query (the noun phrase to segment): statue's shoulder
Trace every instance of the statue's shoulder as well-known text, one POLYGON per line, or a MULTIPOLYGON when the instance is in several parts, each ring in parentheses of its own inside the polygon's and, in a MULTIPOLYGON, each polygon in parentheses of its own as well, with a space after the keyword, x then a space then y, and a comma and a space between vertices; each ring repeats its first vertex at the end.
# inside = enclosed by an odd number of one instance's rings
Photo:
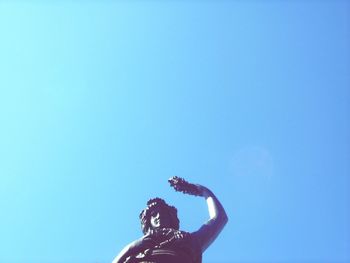
POLYGON ((125 246, 122 250, 113 261, 112 263, 117 263, 124 262, 126 258, 135 253, 142 248, 143 240, 144 237, 142 237, 132 242, 125 246))

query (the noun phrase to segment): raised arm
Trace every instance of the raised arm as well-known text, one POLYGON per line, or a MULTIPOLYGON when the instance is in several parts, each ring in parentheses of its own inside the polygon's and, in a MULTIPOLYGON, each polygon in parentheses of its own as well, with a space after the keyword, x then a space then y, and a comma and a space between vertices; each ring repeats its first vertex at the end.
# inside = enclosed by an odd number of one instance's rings
POLYGON ((200 245, 203 253, 216 238, 219 234, 227 222, 228 218, 225 211, 223 207, 215 195, 207 188, 201 185, 197 184, 193 184, 189 183, 181 178, 174 177, 169 180, 170 184, 174 187, 176 191, 180 191, 187 194, 201 196, 205 198, 208 206, 209 216, 209 220, 204 224, 196 231, 192 234, 198 241, 200 245))
POLYGON ((192 234, 196 236, 201 246, 203 253, 217 237, 227 223, 228 219, 227 215, 223 207, 215 195, 207 188, 198 184, 197 186, 202 192, 202 196, 206 199, 209 215, 209 220, 204 224, 200 227, 201 228, 192 234))

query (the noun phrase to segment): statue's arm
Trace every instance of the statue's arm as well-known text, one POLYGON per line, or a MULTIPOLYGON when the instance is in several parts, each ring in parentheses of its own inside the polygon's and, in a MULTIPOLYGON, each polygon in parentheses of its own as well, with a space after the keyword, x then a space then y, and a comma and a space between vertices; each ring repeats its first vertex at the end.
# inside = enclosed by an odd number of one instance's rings
POLYGON ((183 192, 183 193, 197 196, 201 196, 205 198, 208 206, 209 215, 210 219, 204 224, 200 228, 200 229, 191 234, 197 241, 200 245, 203 252, 208 248, 210 244, 214 241, 221 231, 227 222, 228 218, 226 213, 223 207, 215 195, 207 188, 201 185, 197 184, 193 184, 188 182, 182 178, 176 176, 169 179, 170 185, 177 191, 183 192))
POLYGON ((142 238, 140 239, 135 241, 131 243, 124 247, 124 249, 116 256, 112 262, 113 263, 124 263, 130 256, 138 254, 140 251, 141 244, 142 240, 142 238))
POLYGON ((209 216, 209 220, 204 224, 196 232, 192 233, 199 243, 203 253, 217 237, 224 227, 228 221, 227 215, 222 205, 215 195, 207 188, 198 184, 197 186, 200 190, 201 194, 206 200, 208 208, 209 216))

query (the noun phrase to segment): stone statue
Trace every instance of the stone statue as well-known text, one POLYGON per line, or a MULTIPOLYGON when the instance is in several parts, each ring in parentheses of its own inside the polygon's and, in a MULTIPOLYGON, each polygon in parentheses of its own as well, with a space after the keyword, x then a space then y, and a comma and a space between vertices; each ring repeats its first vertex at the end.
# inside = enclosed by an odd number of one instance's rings
POLYGON ((140 214, 141 226, 144 236, 128 245, 122 250, 112 263, 201 263, 202 259, 202 254, 217 237, 227 222, 228 218, 222 205, 213 193, 207 188, 198 184, 192 184, 179 177, 173 177, 169 179, 170 185, 176 190, 186 194, 204 197, 207 202, 210 219, 196 231, 191 233, 179 230, 179 221, 176 208, 167 204, 163 199, 157 198, 151 199, 147 202, 147 206, 140 214))

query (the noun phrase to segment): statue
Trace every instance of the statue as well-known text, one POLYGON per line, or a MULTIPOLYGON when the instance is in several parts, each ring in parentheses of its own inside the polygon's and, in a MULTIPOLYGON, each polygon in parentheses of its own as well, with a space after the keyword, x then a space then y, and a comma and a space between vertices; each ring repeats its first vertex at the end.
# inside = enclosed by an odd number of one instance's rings
POLYGON ((207 188, 198 184, 192 184, 179 177, 173 177, 168 180, 171 186, 176 190, 186 194, 204 197, 207 202, 210 219, 196 231, 192 233, 186 232, 179 229, 179 221, 176 208, 167 204, 163 199, 159 198, 150 199, 147 203, 147 207, 140 213, 141 226, 144 236, 128 245, 122 250, 112 263, 202 263, 202 254, 217 237, 227 222, 228 218, 222 205, 213 193, 207 188))

